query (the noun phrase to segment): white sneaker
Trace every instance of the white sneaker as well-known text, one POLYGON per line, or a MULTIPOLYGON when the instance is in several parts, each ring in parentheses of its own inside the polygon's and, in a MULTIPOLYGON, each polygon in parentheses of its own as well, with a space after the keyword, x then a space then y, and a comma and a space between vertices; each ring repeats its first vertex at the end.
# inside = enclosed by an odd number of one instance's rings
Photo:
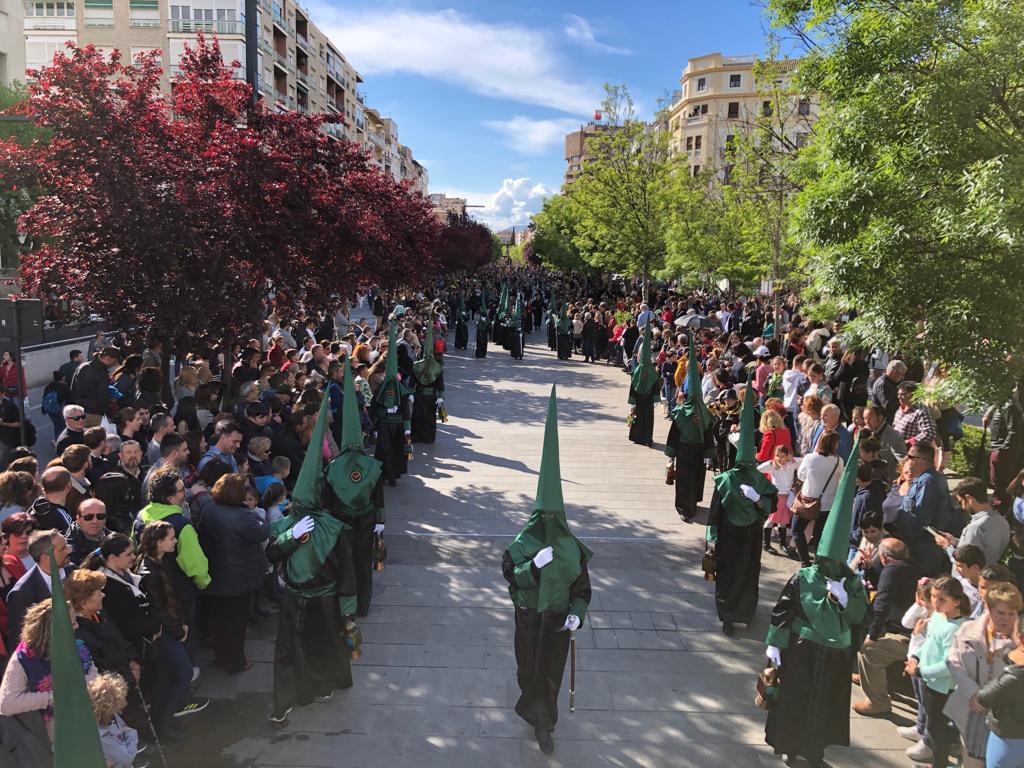
POLYGON ((903 727, 897 727, 897 734, 908 741, 917 742, 921 741, 922 737, 915 726, 907 726, 903 727))
POLYGON ((908 757, 918 763, 927 763, 931 761, 932 757, 932 750, 922 740, 905 750, 908 757))

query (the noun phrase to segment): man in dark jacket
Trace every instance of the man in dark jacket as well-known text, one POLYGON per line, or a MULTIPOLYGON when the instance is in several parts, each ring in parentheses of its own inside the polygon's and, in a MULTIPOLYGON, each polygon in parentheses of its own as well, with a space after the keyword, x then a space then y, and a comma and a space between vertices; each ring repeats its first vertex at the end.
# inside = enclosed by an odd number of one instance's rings
POLYGON ((111 397, 109 389, 111 369, 122 359, 122 352, 117 347, 104 347, 88 362, 78 367, 71 384, 71 396, 73 401, 84 409, 86 416, 85 427, 99 426, 103 416, 107 413, 111 397))
POLYGON ((79 506, 77 518, 65 536, 69 547, 68 559, 74 566, 78 567, 88 555, 99 547, 105 537, 112 532, 106 528, 106 518, 107 514, 105 503, 97 499, 85 499, 79 506))
POLYGON ((71 473, 63 467, 50 467, 43 472, 40 481, 42 495, 35 500, 27 511, 30 518, 34 519, 37 530, 55 529, 62 535, 66 534, 74 521, 65 506, 72 489, 71 473))
POLYGON ((991 441, 990 468, 990 482, 995 491, 993 506, 1007 514, 1012 500, 1006 488, 1024 466, 1024 408, 1022 408, 1022 385, 1019 381, 1010 396, 1002 407, 989 409, 983 417, 983 425, 989 428, 991 441))
MULTIPOLYGON (((273 437, 271 451, 273 456, 284 456, 290 459, 292 468, 301 466, 306 452, 299 437, 308 417, 300 411, 289 415, 283 429, 273 437)), ((285 481, 290 490, 294 486, 296 474, 294 470, 285 481)))
POLYGON ((902 382, 906 375, 907 367, 902 361, 896 360, 890 362, 886 368, 884 375, 878 377, 872 386, 871 393, 871 402, 875 405, 881 407, 889 424, 893 423, 899 404, 897 396, 898 385, 902 382))
POLYGON ((52 589, 50 580, 51 564, 49 552, 52 546, 54 560, 63 580, 63 568, 67 561, 68 549, 66 539, 56 530, 37 530, 29 538, 28 553, 36 563, 15 585, 7 597, 8 623, 8 648, 13 649, 18 645, 25 615, 30 607, 50 597, 52 589))
POLYGON ((890 664, 906 658, 911 631, 902 626, 902 616, 915 600, 916 582, 914 571, 908 562, 909 551, 905 543, 895 538, 882 539, 879 548, 882 567, 867 636, 858 655, 858 663, 861 686, 867 698, 852 705, 855 712, 865 716, 888 714, 891 710, 887 679, 887 669, 890 664))

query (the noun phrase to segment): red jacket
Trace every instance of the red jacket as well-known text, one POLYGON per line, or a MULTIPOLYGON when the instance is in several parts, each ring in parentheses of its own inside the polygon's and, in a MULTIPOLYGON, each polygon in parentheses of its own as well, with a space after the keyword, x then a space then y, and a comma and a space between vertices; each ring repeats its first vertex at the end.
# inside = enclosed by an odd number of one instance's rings
POLYGON ((760 448, 756 455, 758 462, 763 462, 771 460, 774 456, 775 448, 779 445, 783 445, 788 446, 792 455, 792 445, 791 434, 787 428, 781 427, 763 435, 760 448))

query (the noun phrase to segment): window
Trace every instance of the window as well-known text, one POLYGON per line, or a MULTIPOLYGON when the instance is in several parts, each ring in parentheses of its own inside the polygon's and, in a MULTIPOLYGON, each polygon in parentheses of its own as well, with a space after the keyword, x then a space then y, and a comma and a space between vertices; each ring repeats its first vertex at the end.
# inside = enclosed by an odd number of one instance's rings
POLYGON ((699 135, 695 137, 694 148, 699 151, 702 147, 702 137, 703 136, 699 135))
POLYGON ((691 151, 693 148, 693 144, 694 136, 686 136, 686 151, 691 151))
POLYGON ((798 111, 800 115, 805 116, 810 115, 810 100, 806 98, 800 98, 798 105, 798 111))
POLYGON ((733 149, 734 144, 735 140, 735 134, 727 134, 725 141, 725 147, 727 151, 733 149))
POLYGON ((708 104, 702 104, 700 114, 704 115, 708 113, 708 104))
POLYGON ((741 88, 741 74, 730 74, 729 79, 729 88, 741 88))
POLYGON ((189 20, 191 17, 191 7, 184 5, 169 5, 170 13, 170 19, 175 20, 189 20))
POLYGON ((762 104, 762 112, 763 116, 768 117, 772 116, 773 112, 772 105, 771 101, 765 100, 762 104))
POLYGON ((695 177, 700 173, 701 166, 699 165, 694 165, 692 168, 692 176, 695 177))
POLYGON ((805 132, 798 132, 795 137, 795 143, 796 147, 801 148, 806 146, 809 138, 809 134, 805 132))
POLYGON ((727 117, 730 119, 735 119, 739 117, 739 102, 729 102, 728 105, 727 117))
POLYGON ((697 93, 703 92, 707 90, 706 78, 702 77, 697 79, 697 93))

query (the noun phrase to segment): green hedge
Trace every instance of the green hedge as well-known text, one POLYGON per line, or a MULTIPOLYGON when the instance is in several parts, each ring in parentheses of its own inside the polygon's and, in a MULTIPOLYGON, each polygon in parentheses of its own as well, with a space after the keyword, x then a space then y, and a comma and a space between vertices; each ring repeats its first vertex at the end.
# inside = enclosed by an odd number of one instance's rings
MULTIPOLYGON (((974 475, 977 470, 976 465, 978 450, 981 444, 983 433, 981 428, 964 424, 963 429, 964 435, 963 439, 956 441, 947 465, 947 469, 961 476, 974 475)), ((983 479, 987 480, 987 459, 983 479)))

